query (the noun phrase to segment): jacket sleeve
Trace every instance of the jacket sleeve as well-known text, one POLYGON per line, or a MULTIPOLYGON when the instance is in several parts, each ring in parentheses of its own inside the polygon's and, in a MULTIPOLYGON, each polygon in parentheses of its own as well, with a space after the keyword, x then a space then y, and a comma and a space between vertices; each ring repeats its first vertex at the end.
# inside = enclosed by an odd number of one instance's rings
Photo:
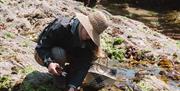
POLYGON ((73 59, 70 63, 70 69, 67 76, 68 80, 67 82, 68 86, 71 86, 69 87, 74 86, 76 88, 82 85, 82 83, 84 79, 87 74, 89 69, 92 64, 92 58, 90 57, 84 57, 82 58, 73 58, 73 59))
MULTIPOLYGON (((46 63, 48 59, 48 61, 52 61, 53 59, 51 52, 52 47, 56 46, 56 43, 62 41, 60 40, 64 37, 64 33, 63 35, 65 29, 61 24, 60 22, 62 22, 58 19, 56 19, 48 25, 41 33, 39 36, 37 43, 37 45, 35 49, 37 52, 39 56, 44 62, 44 64, 46 60, 46 63)), ((47 66, 49 65, 45 65, 43 66, 47 66)))

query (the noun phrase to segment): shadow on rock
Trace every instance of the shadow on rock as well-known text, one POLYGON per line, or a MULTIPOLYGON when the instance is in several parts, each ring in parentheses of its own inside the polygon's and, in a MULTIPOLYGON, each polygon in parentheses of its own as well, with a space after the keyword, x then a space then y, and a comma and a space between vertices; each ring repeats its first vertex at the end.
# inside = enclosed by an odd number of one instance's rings
POLYGON ((32 71, 34 72, 30 73, 27 75, 26 76, 22 83, 18 85, 14 86, 13 90, 11 91, 59 91, 59 90, 55 88, 57 87, 54 87, 53 83, 53 79, 51 75, 50 74, 37 71, 32 71))

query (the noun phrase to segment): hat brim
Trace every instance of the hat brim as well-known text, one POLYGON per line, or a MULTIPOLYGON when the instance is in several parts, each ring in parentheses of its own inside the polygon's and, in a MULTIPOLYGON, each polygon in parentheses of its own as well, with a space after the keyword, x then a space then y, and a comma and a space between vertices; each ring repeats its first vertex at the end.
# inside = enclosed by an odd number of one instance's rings
POLYGON ((92 25, 89 19, 89 17, 80 13, 76 13, 76 16, 77 18, 83 26, 89 35, 90 37, 97 46, 100 46, 100 38, 97 32, 94 30, 92 25))

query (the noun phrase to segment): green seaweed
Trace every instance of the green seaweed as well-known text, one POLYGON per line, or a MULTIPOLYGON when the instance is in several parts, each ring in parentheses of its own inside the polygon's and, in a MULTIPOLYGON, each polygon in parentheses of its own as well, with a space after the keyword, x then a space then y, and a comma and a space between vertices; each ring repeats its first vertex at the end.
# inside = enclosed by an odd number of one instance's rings
POLYGON ((147 83, 143 81, 142 81, 137 84, 140 88, 142 91, 152 91, 152 86, 147 83))
POLYGON ((113 45, 114 44, 115 45, 119 45, 123 43, 124 41, 124 39, 119 37, 120 38, 115 38, 114 41, 113 45))
POLYGON ((177 41, 176 43, 177 47, 179 47, 180 49, 180 41, 177 41))
POLYGON ((6 39, 11 39, 15 38, 15 34, 14 34, 10 32, 5 32, 3 38, 6 39))
POLYGON ((10 76, 6 75, 0 78, 0 89, 5 89, 3 88, 8 89, 11 87, 11 80, 10 76))
POLYGON ((120 37, 114 38, 113 38, 108 35, 104 35, 104 37, 102 39, 102 46, 105 51, 110 58, 114 60, 116 60, 120 62, 123 62, 123 60, 125 57, 125 52, 126 50, 122 48, 117 48, 113 45, 121 45, 124 41, 124 39, 120 37))

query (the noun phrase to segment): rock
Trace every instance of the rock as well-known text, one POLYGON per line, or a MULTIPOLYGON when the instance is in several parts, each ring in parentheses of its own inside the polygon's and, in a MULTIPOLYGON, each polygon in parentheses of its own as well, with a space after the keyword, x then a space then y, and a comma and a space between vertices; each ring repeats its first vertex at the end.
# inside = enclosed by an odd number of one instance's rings
MULTIPOLYGON (((22 90, 20 91, 32 90, 36 91, 40 89, 43 91, 47 89, 51 89, 52 84, 51 77, 47 72, 47 68, 43 67, 36 63, 34 59, 34 50, 36 43, 30 40, 32 39, 36 40, 38 35, 44 28, 52 20, 60 15, 70 17, 74 15, 74 12, 80 12, 88 14, 97 9, 93 9, 85 7, 84 8, 82 4, 72 0, 33 0, 35 1, 27 0, 15 0, 11 1, 7 0, 6 3, 0 4, 0 56, 0 78, 6 75, 10 76, 12 84, 12 89, 14 85, 14 91, 22 90), (13 31, 19 31, 15 34, 13 34, 13 31)), ((139 91, 149 90, 160 91, 175 91, 179 87, 173 88, 171 87, 171 84, 167 84, 161 80, 157 78, 159 75, 167 78, 173 82, 179 81, 179 69, 180 49, 176 41, 168 37, 154 31, 140 22, 121 16, 117 15, 113 15, 106 11, 102 10, 107 16, 109 18, 110 26, 102 35, 102 39, 103 49, 105 52, 110 48, 120 49, 123 50, 122 54, 123 58, 119 60, 110 59, 106 60, 102 59, 101 63, 106 66, 110 66, 118 69, 119 79, 117 80, 122 80, 123 82, 118 84, 118 86, 114 87, 107 87, 107 90, 118 91, 119 88, 130 90, 133 89, 139 91), (117 38, 121 38, 124 42, 113 45, 113 41, 117 38), (141 78, 137 83, 133 80, 136 78, 141 78), (160 56, 166 56, 168 59, 161 59, 160 56), (110 61, 113 61, 113 65, 110 61), (111 65, 105 65, 110 63, 111 65), (168 68, 168 70, 164 69, 168 68), (153 76, 151 75, 153 72, 153 76)), ((174 83, 172 86, 178 86, 178 83, 174 83)), ((9 90, 6 88, 1 88, 4 90, 9 90)), ((130 7, 125 5, 124 8, 130 7)))
POLYGON ((30 22, 24 19, 22 19, 16 22, 16 28, 20 33, 25 31, 29 31, 31 28, 31 24, 29 23, 30 22))
POLYGON ((7 22, 11 22, 15 19, 9 18, 7 18, 6 20, 7 22))
POLYGON ((137 85, 144 91, 159 91, 157 90, 164 91, 172 91, 170 90, 175 91, 178 91, 174 89, 174 90, 173 89, 174 88, 170 88, 167 84, 156 77, 154 76, 145 76, 147 77, 143 78, 144 79, 140 81, 137 85))
POLYGON ((174 66, 172 61, 165 57, 163 57, 158 64, 160 66, 163 68, 167 69, 167 70, 171 71, 175 68, 173 68, 174 66))
POLYGON ((11 69, 14 65, 10 62, 8 61, 4 61, 6 62, 0 62, 0 68, 1 72, 0 73, 0 77, 2 77, 4 75, 11 74, 11 69))

